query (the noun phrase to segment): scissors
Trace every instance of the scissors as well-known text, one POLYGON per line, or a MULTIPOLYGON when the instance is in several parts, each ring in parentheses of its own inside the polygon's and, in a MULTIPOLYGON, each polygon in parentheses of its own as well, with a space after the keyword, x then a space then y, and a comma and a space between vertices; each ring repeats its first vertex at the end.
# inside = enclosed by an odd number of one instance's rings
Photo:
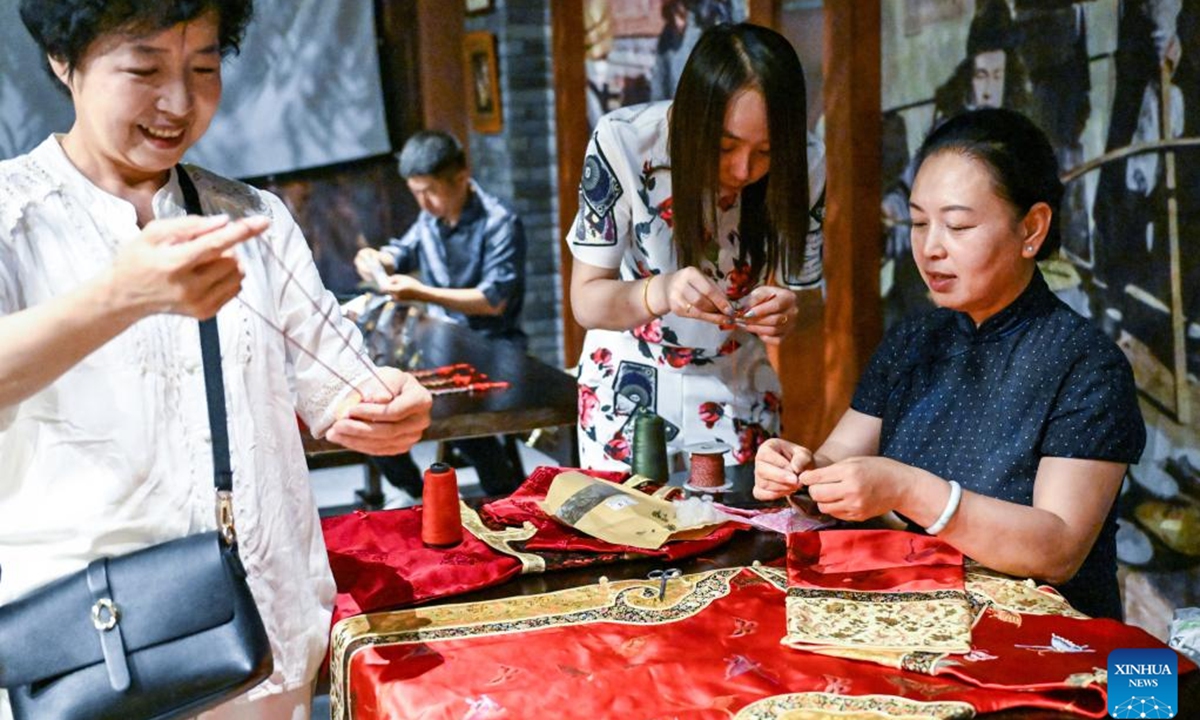
POLYGON ((679 568, 667 568, 663 569, 653 570, 648 573, 648 580, 660 580, 660 588, 658 596, 658 601, 664 601, 666 588, 668 581, 679 577, 683 574, 679 568))

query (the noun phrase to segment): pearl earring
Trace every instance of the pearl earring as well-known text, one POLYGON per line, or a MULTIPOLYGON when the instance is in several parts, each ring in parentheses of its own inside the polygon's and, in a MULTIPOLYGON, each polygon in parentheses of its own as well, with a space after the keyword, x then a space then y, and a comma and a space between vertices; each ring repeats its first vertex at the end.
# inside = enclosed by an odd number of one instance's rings
POLYGON ((1024 248, 1026 252, 1032 252, 1034 248, 1033 247, 1032 245, 1028 244, 1024 248))

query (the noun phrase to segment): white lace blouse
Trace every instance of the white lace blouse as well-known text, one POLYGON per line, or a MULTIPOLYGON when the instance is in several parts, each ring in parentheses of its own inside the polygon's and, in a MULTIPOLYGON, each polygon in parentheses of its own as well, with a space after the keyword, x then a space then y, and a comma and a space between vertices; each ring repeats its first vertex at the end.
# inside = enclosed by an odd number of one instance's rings
MULTIPOLYGON (((138 322, 29 399, 0 410, 0 604, 102 556, 118 554, 215 527, 211 449, 197 321, 182 316, 156 315, 138 322)), ((325 651, 334 590, 297 427, 297 414, 319 435, 325 431, 348 388, 235 300, 218 312, 229 422, 238 546, 272 643, 276 671, 255 695, 297 688, 311 681, 325 651)), ((17 312, 70 291, 109 266, 119 245, 139 233, 133 206, 97 188, 72 165, 53 136, 29 154, 0 163, 0 313, 17 312)), ((278 197, 189 167, 206 212, 270 216, 272 225, 262 237, 237 248, 246 275, 240 297, 349 380, 358 382, 367 371, 354 355, 361 341, 356 330, 337 313, 335 299, 322 286, 304 238, 278 197), (327 314, 351 342, 348 348, 321 316, 327 314), (295 275, 291 282, 264 242, 295 275), (320 303, 320 312, 299 290, 301 286, 320 303)), ((156 218, 186 214, 175 174, 152 200, 156 218)))

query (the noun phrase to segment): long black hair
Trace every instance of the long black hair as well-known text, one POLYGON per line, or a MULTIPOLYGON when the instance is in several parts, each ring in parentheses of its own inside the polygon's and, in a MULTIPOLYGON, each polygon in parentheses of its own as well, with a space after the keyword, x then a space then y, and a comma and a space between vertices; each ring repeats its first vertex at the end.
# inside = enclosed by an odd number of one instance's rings
POLYGON ((794 49, 782 35, 764 27, 743 23, 716 25, 703 33, 682 71, 671 112, 669 127, 669 151, 671 160, 674 216, 674 249, 680 266, 697 265, 717 227, 720 146, 728 102, 739 92, 752 89, 762 92, 767 108, 771 161, 769 174, 743 190, 740 223, 741 247, 756 277, 764 267, 774 272, 782 260, 785 276, 800 272, 809 221, 806 91, 802 66, 794 49))

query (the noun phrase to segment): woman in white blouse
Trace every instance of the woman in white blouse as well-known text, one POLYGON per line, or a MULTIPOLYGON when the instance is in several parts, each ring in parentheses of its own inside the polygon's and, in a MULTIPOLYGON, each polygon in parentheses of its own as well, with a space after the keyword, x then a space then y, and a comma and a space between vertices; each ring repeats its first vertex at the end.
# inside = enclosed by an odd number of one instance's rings
MULTIPOLYGON (((372 369, 360 358, 359 337, 322 286, 303 236, 277 197, 197 168, 188 168, 208 217, 187 217, 174 165, 207 130, 221 95, 221 56, 236 49, 251 15, 250 0, 113 3, 100 0, 22 0, 21 16, 74 103, 76 120, 67 134, 52 136, 27 155, 0 163, 0 568, 0 604, 12 600, 101 556, 121 554, 215 526, 211 451, 196 319, 218 316, 228 410, 239 549, 272 644, 275 673, 259 687, 214 711, 212 717, 307 718, 312 684, 325 650, 334 589, 308 480, 296 414, 318 435, 371 455, 406 452, 429 423, 430 396, 406 374, 391 368, 372 369)), ((8 714, 7 703, 0 697, 0 718, 8 714)))
MULTIPOLYGON (((570 296, 576 320, 588 330, 579 366, 580 458, 585 467, 623 469, 629 466, 634 413, 645 408, 665 418, 669 445, 682 450, 695 443, 721 441, 733 447, 725 462, 751 462, 760 443, 778 433, 781 403, 779 379, 767 360, 763 341, 774 342, 795 327, 799 310, 797 289, 817 289, 822 274, 819 212, 809 209, 824 185, 823 155, 818 141, 806 139, 807 122, 803 70, 794 50, 784 37, 761 26, 716 25, 701 36, 683 71, 674 100, 620 109, 600 119, 585 156, 578 215, 567 240, 574 256, 570 296)), ((816 292, 805 292, 803 305, 816 310, 816 292)))

